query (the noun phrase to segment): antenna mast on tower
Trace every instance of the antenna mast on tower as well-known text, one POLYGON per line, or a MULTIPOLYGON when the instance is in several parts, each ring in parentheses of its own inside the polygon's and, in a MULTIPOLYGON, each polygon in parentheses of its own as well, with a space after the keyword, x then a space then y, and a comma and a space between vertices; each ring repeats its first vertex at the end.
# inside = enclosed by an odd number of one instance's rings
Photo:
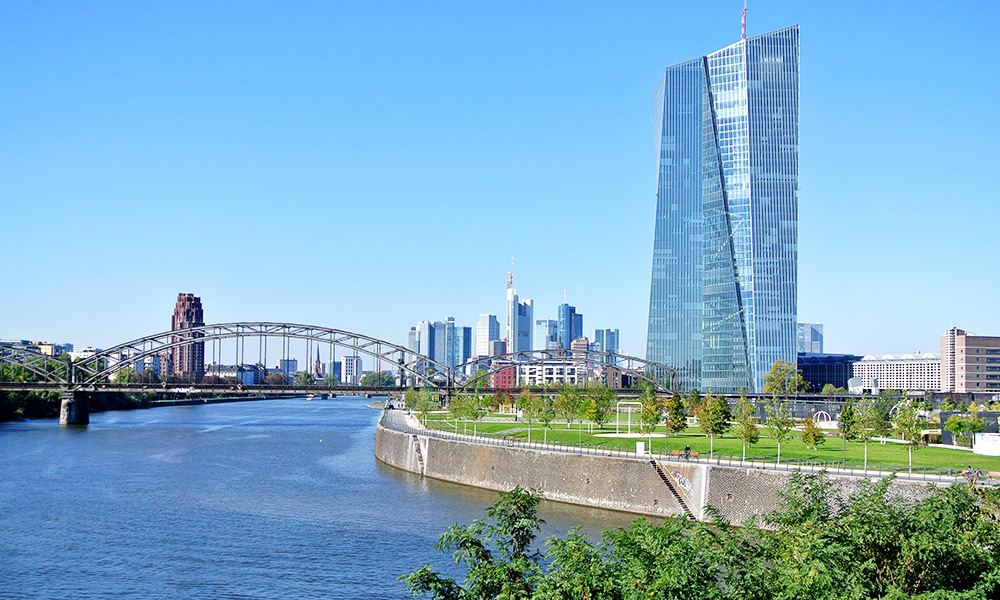
POLYGON ((746 22, 747 4, 747 0, 744 0, 744 6, 743 10, 741 14, 741 40, 746 40, 746 22))
POLYGON ((513 287, 513 274, 514 262, 514 258, 512 255, 511 262, 511 268, 508 274, 507 284, 507 288, 510 289, 513 287))

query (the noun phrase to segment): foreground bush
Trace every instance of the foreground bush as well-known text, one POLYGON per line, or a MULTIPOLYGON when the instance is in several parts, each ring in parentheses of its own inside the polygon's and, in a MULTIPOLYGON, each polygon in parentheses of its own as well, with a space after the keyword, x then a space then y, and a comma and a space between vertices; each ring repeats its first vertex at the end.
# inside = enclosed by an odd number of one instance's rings
POLYGON ((469 526, 452 525, 441 537, 437 547, 468 569, 462 584, 435 571, 428 565, 401 578, 413 595, 443 600, 536 599, 669 599, 872 598, 1000 598, 1000 501, 997 493, 964 485, 937 490, 927 499, 911 503, 888 493, 890 479, 870 482, 848 499, 839 501, 834 485, 823 476, 796 474, 781 494, 782 508, 760 520, 751 519, 736 527, 717 514, 712 523, 699 523, 676 517, 654 526, 640 518, 627 527, 605 532, 595 545, 577 530, 545 542, 545 554, 532 549, 541 521, 537 516, 538 494, 518 488, 503 496, 487 512, 488 521, 478 520, 469 526))

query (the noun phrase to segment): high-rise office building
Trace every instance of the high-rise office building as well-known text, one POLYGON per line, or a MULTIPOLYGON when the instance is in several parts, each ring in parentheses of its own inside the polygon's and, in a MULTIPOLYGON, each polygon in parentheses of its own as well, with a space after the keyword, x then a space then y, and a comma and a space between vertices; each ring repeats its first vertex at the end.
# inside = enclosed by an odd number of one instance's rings
MULTIPOLYGON (((619 349, 619 329, 597 329, 594 333, 594 341, 592 344, 592 350, 614 353, 618 353, 619 349)), ((607 362, 612 362, 611 357, 607 357, 607 362)))
POLYGON ((436 321, 431 324, 434 334, 433 352, 428 356, 432 359, 450 366, 454 366, 450 363, 450 359, 453 354, 455 333, 455 321, 453 317, 449 317, 444 321, 436 321))
POLYGON ((823 353, 823 324, 819 323, 800 323, 797 323, 797 353, 823 353))
POLYGON ((500 339, 500 328, 498 320, 495 315, 487 314, 480 314, 476 327, 475 354, 478 356, 491 356, 490 349, 490 342, 500 339))
POLYGON ((654 94, 654 113, 657 123, 659 166, 646 359, 672 366, 680 371, 675 386, 723 391, 762 390, 764 377, 776 360, 796 361, 798 130, 799 79, 799 29, 797 25, 742 40, 715 53, 667 67, 654 94))
POLYGON ((471 358, 473 344, 472 327, 455 326, 453 330, 453 334, 449 344, 449 352, 447 364, 452 367, 463 364, 471 358))
MULTIPOLYGON (((172 374, 188 378, 194 382, 200 382, 204 375, 204 342, 197 342, 176 347, 171 350, 170 368, 172 374)), ((180 293, 177 298, 171 324, 171 330, 175 331, 204 326, 203 308, 200 298, 191 294, 180 293)), ((171 336, 172 342, 182 341, 180 336, 171 336)), ((192 333, 192 337, 204 337, 199 333, 192 333)))
POLYGON ((520 301, 513 285, 513 269, 508 273, 507 290, 507 325, 506 330, 507 352, 531 351, 532 347, 531 333, 533 322, 533 303, 531 299, 520 301))
POLYGON ((536 327, 536 344, 539 349, 555 349, 558 345, 558 321, 550 319, 539 319, 535 321, 536 327))
POLYGON ((565 302, 557 307, 557 330, 558 342, 561 347, 565 349, 570 349, 573 340, 584 337, 583 324, 583 314, 577 312, 575 306, 570 306, 565 302))

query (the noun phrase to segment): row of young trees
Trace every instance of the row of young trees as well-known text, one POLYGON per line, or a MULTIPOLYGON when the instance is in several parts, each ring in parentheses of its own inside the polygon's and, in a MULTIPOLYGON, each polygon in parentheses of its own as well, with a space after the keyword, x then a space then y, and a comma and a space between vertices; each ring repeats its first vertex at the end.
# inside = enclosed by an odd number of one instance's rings
POLYGON ((515 488, 486 510, 487 519, 449 527, 437 542, 438 551, 449 552, 466 573, 461 582, 426 565, 400 578, 413 595, 442 600, 536 599, 543 600, 582 599, 637 600, 641 598, 684 599, 867 599, 871 598, 986 599, 1000 596, 1000 493, 963 484, 936 490, 923 500, 909 502, 890 492, 891 478, 864 482, 861 489, 845 500, 824 476, 795 474, 780 495, 781 508, 761 519, 751 518, 736 527, 716 512, 710 524, 674 517, 657 526, 640 519, 625 527, 605 532, 596 543, 574 528, 563 538, 549 538, 540 551, 534 541, 543 521, 538 517, 539 493, 515 488))

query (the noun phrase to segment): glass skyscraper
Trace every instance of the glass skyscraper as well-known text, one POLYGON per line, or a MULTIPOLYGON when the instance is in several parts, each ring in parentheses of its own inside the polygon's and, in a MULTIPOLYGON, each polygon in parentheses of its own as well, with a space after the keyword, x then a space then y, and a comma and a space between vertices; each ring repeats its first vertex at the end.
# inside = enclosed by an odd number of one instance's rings
POLYGON ((659 136, 659 166, 646 359, 675 367, 680 373, 677 388, 722 391, 762 391, 764 376, 776 360, 796 361, 799 29, 797 25, 746 39, 706 56, 667 67, 654 93, 654 116, 659 136))

